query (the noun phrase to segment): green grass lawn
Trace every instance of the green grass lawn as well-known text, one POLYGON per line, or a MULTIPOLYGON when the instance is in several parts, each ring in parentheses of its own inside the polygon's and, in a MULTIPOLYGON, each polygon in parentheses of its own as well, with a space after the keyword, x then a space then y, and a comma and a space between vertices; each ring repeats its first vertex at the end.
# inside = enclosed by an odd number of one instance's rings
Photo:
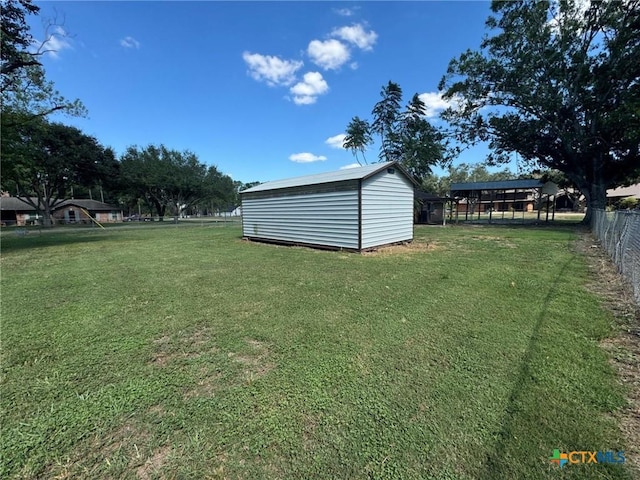
POLYGON ((571 248, 575 233, 570 227, 418 227, 413 247, 393 248, 374 254, 354 254, 242 242, 239 227, 193 225, 71 230, 20 235, 6 229, 2 236, 2 294, 1 478, 170 478, 397 479, 632 478, 629 471, 621 465, 568 465, 561 469, 548 462, 554 450, 625 450, 612 413, 626 402, 598 340, 612 334, 613 319, 584 287, 588 274, 583 258, 571 248))

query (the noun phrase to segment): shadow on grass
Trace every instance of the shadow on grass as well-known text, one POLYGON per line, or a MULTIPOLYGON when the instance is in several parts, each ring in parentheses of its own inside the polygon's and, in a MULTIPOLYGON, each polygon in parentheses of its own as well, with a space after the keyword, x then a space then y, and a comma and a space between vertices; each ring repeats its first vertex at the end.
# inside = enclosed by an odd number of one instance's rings
MULTIPOLYGON (((550 286, 544 299, 525 353, 522 360, 518 374, 514 382, 514 386, 509 397, 504 418, 501 423, 502 427, 498 435, 498 440, 494 451, 488 455, 485 474, 481 478, 508 478, 511 473, 505 464, 509 447, 509 443, 513 441, 515 426, 517 422, 518 415, 522 413, 520 406, 521 399, 525 398, 534 372, 532 371, 531 366, 539 350, 538 345, 542 342, 541 331, 551 302, 569 266, 576 259, 573 254, 561 267, 550 286)), ((544 399, 541 399, 541 408, 544 408, 544 399)))
POLYGON ((79 231, 52 231, 30 230, 12 230, 2 232, 1 241, 1 248, 2 254, 31 249, 53 246, 58 246, 82 243, 99 242, 109 240, 108 232, 94 230, 90 231, 85 230, 79 231))

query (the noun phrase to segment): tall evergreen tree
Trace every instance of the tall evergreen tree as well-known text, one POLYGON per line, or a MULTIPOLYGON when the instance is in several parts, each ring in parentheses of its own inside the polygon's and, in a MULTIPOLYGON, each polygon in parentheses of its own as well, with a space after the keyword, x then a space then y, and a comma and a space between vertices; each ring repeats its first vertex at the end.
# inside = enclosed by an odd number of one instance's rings
POLYGON ((358 116, 354 116, 347 127, 343 147, 351 151, 359 164, 362 165, 358 157, 358 151, 362 156, 364 163, 367 164, 365 154, 366 148, 374 142, 371 133, 371 128, 368 121, 360 119, 358 116))
POLYGON ((396 83, 389 81, 387 85, 383 87, 380 93, 382 99, 376 103, 372 111, 373 119, 371 126, 371 131, 379 135, 381 139, 381 147, 379 157, 385 161, 392 161, 400 159, 401 151, 399 133, 399 123, 401 119, 401 113, 402 91, 401 87, 396 83))

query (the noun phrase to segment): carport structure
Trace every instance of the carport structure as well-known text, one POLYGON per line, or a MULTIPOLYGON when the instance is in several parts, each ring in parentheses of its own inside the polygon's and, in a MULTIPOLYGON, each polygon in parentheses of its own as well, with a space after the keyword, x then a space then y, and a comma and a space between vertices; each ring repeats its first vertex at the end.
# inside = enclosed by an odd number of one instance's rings
POLYGON ((496 218, 503 220, 516 220, 516 212, 521 212, 524 222, 524 213, 537 211, 537 221, 540 221, 542 210, 546 211, 545 221, 549 221, 549 214, 551 209, 551 220, 555 218, 555 202, 550 199, 557 194, 558 186, 552 182, 543 182, 537 179, 518 179, 511 180, 484 182, 452 183, 450 189, 450 196, 452 204, 452 215, 455 210, 456 221, 461 213, 465 213, 465 220, 473 219, 475 215, 479 221, 483 213, 488 215, 489 224, 496 218))

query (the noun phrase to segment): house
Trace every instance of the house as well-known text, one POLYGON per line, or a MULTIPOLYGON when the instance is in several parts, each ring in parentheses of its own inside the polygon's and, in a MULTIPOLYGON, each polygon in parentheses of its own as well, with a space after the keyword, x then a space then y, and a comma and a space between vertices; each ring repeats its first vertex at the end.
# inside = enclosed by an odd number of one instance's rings
MULTIPOLYGON (((56 223, 91 223, 87 213, 94 219, 100 223, 110 223, 123 221, 122 213, 118 208, 99 201, 87 199, 72 199, 61 201, 55 205, 52 211, 52 220, 56 223)), ((0 200, 0 211, 2 224, 8 226, 14 225, 18 226, 35 225, 41 220, 43 214, 37 214, 35 208, 20 197, 2 196, 0 200)), ((38 199, 34 198, 30 199, 35 203, 38 199)))
MULTIPOLYGON (((36 209, 28 203, 19 197, 14 197, 3 195, 0 198, 0 220, 3 226, 23 226, 37 224, 41 216, 36 214, 36 209)), ((37 198, 30 199, 35 203, 37 202, 37 198)))
POLYGON ((238 217, 242 215, 241 207, 239 205, 231 204, 226 207, 218 211, 218 216, 225 217, 238 217))
POLYGON ((240 192, 242 201, 242 224, 244 237, 253 240, 357 251, 394 243, 413 240, 413 213, 415 180, 396 162, 386 162, 355 168, 264 183, 240 192))
POLYGON ((105 203, 96 200, 86 199, 72 199, 65 200, 55 207, 52 215, 57 223, 91 223, 89 216, 100 223, 107 223, 122 222, 123 218, 122 211, 115 207, 105 203))
POLYGON ((623 200, 627 198, 634 198, 640 201, 640 184, 636 184, 628 186, 611 189, 607 190, 606 197, 607 195, 607 205, 617 205, 623 200))

